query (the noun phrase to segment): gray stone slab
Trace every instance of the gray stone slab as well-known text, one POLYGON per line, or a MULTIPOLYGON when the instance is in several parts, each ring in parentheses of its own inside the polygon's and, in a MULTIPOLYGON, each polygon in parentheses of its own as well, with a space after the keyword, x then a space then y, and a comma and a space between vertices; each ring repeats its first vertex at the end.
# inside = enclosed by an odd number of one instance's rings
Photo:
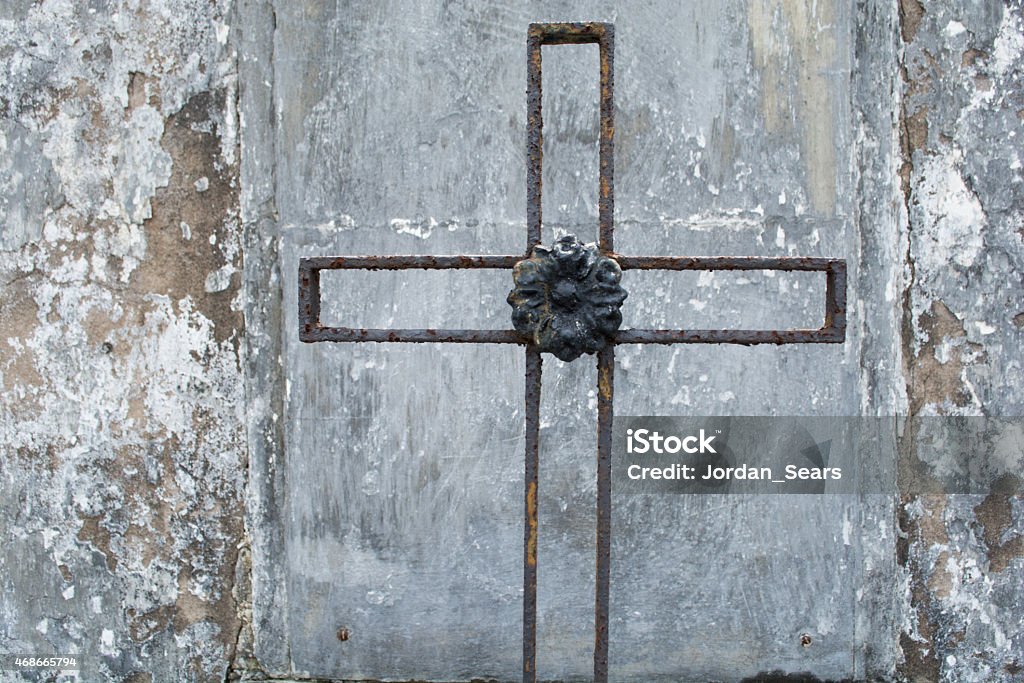
MULTIPOLYGON (((277 551, 268 553, 267 576, 284 576, 284 603, 256 610, 257 653, 280 674, 343 678, 458 680, 520 677, 523 354, 517 347, 298 344, 295 277, 298 256, 331 254, 518 253, 525 241, 525 30, 529 21, 597 19, 616 22, 617 250, 623 253, 822 255, 849 258, 854 298, 858 280, 853 218, 858 212, 850 71, 855 24, 845 3, 724 3, 555 6, 386 2, 357 8, 315 3, 277 6, 274 53, 280 266, 284 286, 285 446, 276 495, 282 503, 277 551)), ((863 677, 891 666, 891 653, 875 644, 892 638, 892 612, 877 595, 891 595, 893 575, 877 569, 893 542, 890 498, 615 497, 611 660, 614 680, 735 679, 769 670, 808 671, 822 678, 863 677)), ((592 648, 596 378, 592 359, 568 364, 546 359, 542 407, 538 666, 542 677, 567 681, 588 676, 592 648)), ((845 347, 623 347, 618 350, 616 410, 622 414, 858 414, 865 399, 857 379, 859 354, 887 340, 892 328, 867 341, 855 326, 845 347)), ((808 276, 628 274, 627 326, 812 325, 821 314, 822 283, 808 276)), ((596 230, 596 47, 545 47, 545 239, 567 230, 592 240, 596 230)), ((338 324, 506 328, 508 273, 326 274, 324 319, 338 324)))

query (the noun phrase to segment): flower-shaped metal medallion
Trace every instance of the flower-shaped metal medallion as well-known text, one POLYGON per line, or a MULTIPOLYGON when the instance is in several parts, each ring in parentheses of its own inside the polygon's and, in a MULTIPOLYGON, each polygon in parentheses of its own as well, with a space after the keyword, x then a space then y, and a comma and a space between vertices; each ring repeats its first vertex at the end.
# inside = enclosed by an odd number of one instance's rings
POLYGON ((512 321, 516 330, 531 340, 541 351, 551 353, 563 361, 572 361, 584 354, 594 354, 608 343, 623 321, 619 308, 628 294, 620 285, 621 271, 615 260, 601 254, 594 243, 584 244, 571 234, 562 237, 550 248, 539 245, 532 250, 531 257, 516 263, 513 272, 515 286, 506 299, 513 309, 512 321))

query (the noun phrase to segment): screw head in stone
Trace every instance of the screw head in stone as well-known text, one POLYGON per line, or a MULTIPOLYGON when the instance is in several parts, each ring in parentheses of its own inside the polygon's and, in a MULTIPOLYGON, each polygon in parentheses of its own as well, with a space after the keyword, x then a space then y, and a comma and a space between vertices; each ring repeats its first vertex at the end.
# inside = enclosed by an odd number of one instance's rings
POLYGON ((563 361, 572 361, 582 355, 595 353, 606 345, 621 325, 622 319, 620 308, 628 293, 620 286, 621 269, 615 260, 602 254, 594 243, 584 244, 571 234, 562 237, 550 248, 539 245, 533 248, 530 258, 518 262, 513 269, 514 288, 506 299, 513 309, 512 325, 542 351, 551 353, 563 361))

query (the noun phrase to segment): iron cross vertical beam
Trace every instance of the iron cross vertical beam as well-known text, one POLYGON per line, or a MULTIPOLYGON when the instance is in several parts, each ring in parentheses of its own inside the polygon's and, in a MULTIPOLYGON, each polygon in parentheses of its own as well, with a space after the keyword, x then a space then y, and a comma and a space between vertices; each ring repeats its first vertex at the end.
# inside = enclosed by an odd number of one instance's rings
MULTIPOLYGON (((527 143, 527 257, 542 241, 543 108, 542 103, 542 45, 598 43, 600 77, 599 184, 599 250, 606 255, 613 252, 614 200, 614 26, 609 23, 534 23, 528 28, 527 143)), ((598 394, 598 471, 596 591, 595 596, 595 681, 605 680, 607 675, 609 583, 610 579, 610 488, 612 392, 614 349, 610 344, 598 353, 599 389, 598 394)), ((525 468, 526 494, 524 560, 523 645, 523 682, 536 681, 537 501, 539 458, 539 409, 542 373, 541 348, 534 343, 527 346, 526 396, 527 406, 526 463, 525 468)))
MULTIPOLYGON (((540 244, 542 232, 542 170, 543 164, 542 45, 597 43, 599 48, 599 210, 599 252, 608 255, 614 253, 614 25, 609 23, 565 23, 561 24, 531 24, 528 31, 528 130, 527 134, 528 228, 527 255, 540 244)), ((598 351, 598 418, 596 559, 594 681, 607 680, 608 624, 610 585, 611 491, 611 445, 614 345, 608 344, 598 351)), ((535 681, 536 593, 536 541, 527 544, 526 566, 530 567, 524 578, 524 681, 535 681)), ((529 501, 530 491, 536 492, 538 420, 531 425, 528 421, 527 467, 527 521, 529 529, 537 529, 536 504, 529 501)), ((527 395, 539 403, 541 375, 540 351, 536 344, 527 347, 528 360, 527 395), (535 367, 535 375, 530 377, 529 369, 535 367)))
POLYGON ((527 148, 527 249, 525 255, 383 256, 351 256, 300 258, 298 266, 299 339, 304 342, 512 343, 526 346, 523 582, 523 683, 536 683, 539 445, 542 353, 549 352, 568 362, 584 354, 597 354, 598 414, 594 682, 608 682, 611 513, 611 442, 613 422, 614 347, 620 344, 763 344, 844 343, 846 327, 846 263, 841 259, 802 257, 713 257, 625 256, 614 253, 613 115, 614 27, 606 23, 547 23, 528 26, 527 148), (622 270, 755 270, 824 272, 826 280, 824 320, 819 329, 755 330, 620 329, 620 307, 627 294, 618 286, 622 270), (517 287, 509 294, 515 330, 421 329, 370 329, 323 326, 320 321, 320 271, 327 270, 512 269, 517 287), (598 43, 600 55, 599 244, 585 245, 568 235, 549 248, 542 247, 542 45, 598 43))

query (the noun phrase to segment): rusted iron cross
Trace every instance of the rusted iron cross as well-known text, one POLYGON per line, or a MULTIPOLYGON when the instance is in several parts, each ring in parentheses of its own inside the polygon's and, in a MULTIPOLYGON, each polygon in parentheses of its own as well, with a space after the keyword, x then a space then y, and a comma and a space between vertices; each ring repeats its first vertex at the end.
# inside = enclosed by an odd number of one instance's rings
POLYGON ((538 510, 537 500, 542 352, 550 352, 565 360, 596 352, 598 379, 597 518, 594 673, 595 683, 607 683, 608 672, 611 503, 611 458, 613 411, 614 347, 621 344, 741 344, 843 343, 846 335, 846 265, 844 260, 824 258, 626 256, 614 253, 613 124, 613 88, 614 26, 608 23, 542 23, 528 26, 527 246, 525 255, 387 256, 352 256, 301 258, 299 262, 299 339, 304 342, 500 343, 525 345, 526 358, 525 506, 523 561, 523 683, 535 683, 538 510), (820 329, 752 330, 618 329, 621 319, 618 309, 626 295, 619 285, 622 270, 756 270, 824 272, 826 279, 824 323, 820 329), (542 138, 541 45, 598 43, 600 54, 599 235, 598 245, 584 245, 566 236, 549 249, 540 246, 542 230, 541 202, 542 138), (320 270, 472 269, 513 269, 516 287, 509 295, 515 330, 428 329, 365 329, 323 326, 320 322, 320 270))

